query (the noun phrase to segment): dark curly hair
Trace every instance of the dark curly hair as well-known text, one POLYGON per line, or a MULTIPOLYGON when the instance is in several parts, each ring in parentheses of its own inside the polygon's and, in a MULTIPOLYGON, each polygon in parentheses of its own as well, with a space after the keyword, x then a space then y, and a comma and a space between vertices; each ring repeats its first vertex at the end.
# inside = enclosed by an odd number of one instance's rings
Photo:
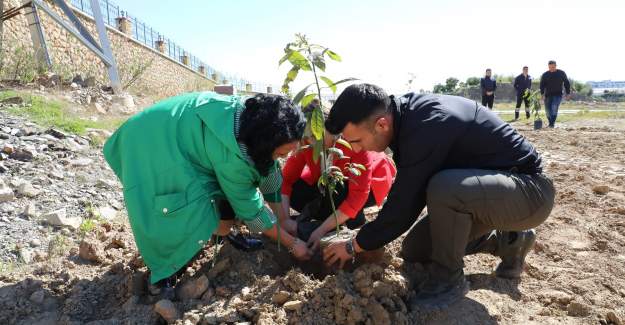
POLYGON ((306 124, 306 120, 302 112, 287 97, 276 95, 262 94, 258 94, 253 97, 245 100, 245 108, 241 114, 239 135, 237 140, 245 144, 248 150, 248 154, 253 161, 258 172, 263 176, 267 176, 274 163, 272 156, 274 150, 280 146, 294 141, 298 141, 302 138, 306 124))

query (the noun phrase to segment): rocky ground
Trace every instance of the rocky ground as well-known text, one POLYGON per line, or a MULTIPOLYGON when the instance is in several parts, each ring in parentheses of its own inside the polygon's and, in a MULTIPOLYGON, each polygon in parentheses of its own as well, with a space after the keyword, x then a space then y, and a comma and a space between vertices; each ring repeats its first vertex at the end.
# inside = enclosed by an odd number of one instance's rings
MULTIPOLYGON (((0 109, 0 315, 0 324, 155 324, 167 322, 181 324, 416 324, 621 324, 625 314, 625 120, 600 120, 576 121, 555 130, 533 131, 523 124, 516 125, 543 153, 547 172, 554 180, 558 189, 557 204, 548 222, 538 228, 538 243, 528 259, 527 271, 519 282, 494 278, 490 272, 499 260, 491 256, 479 255, 466 258, 466 272, 472 288, 465 299, 446 310, 428 311, 411 311, 406 303, 411 294, 410 288, 421 279, 422 266, 405 264, 397 255, 400 240, 388 246, 378 264, 367 264, 362 260, 346 271, 327 273, 312 262, 298 265, 274 243, 266 243, 266 250, 245 254, 226 244, 206 247, 187 269, 177 291, 178 301, 159 301, 148 293, 146 286, 146 269, 136 251, 124 209, 120 185, 104 161, 99 149, 90 144, 89 139, 44 128, 8 115, 0 109)), ((107 136, 103 131, 91 130, 90 136, 107 136)))

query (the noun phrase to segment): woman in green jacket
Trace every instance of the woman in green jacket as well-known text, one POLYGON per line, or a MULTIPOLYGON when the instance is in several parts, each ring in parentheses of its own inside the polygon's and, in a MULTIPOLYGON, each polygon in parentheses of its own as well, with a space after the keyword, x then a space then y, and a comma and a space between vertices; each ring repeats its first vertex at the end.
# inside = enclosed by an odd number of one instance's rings
POLYGON ((276 214, 284 213, 280 207, 280 170, 276 160, 294 150, 302 136, 305 126, 303 114, 285 97, 274 95, 257 95, 244 101, 240 97, 219 95, 211 92, 185 94, 164 100, 130 118, 110 137, 104 146, 104 157, 122 184, 131 227, 139 250, 151 273, 150 282, 154 284, 164 279, 169 282, 203 247, 214 233, 221 236, 228 234, 234 217, 245 223, 251 232, 260 232, 275 240, 280 236, 282 244, 288 247, 297 259, 310 259, 310 252, 304 243, 276 226, 276 214), (266 209, 265 202, 272 208, 266 209))

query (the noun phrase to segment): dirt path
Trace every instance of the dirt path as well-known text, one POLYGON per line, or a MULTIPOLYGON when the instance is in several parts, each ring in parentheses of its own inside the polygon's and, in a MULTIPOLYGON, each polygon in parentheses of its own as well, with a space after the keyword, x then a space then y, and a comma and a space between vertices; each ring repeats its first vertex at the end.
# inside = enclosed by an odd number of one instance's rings
MULTIPOLYGON (((193 286, 187 287, 189 299, 174 303, 179 324, 255 323, 262 324, 417 324, 615 324, 625 318, 625 120, 596 120, 576 121, 555 130, 533 131, 522 125, 517 126, 539 149, 545 160, 546 173, 553 178, 558 189, 557 204, 550 218, 538 230, 538 241, 533 253, 529 255, 527 271, 519 281, 497 279, 490 274, 498 259, 484 254, 466 258, 466 272, 471 284, 471 290, 466 298, 447 310, 425 313, 410 312, 405 302, 410 294, 409 288, 420 276, 420 265, 405 265, 396 255, 400 242, 396 241, 387 247, 383 265, 359 265, 354 272, 343 272, 323 278, 306 275, 291 269, 293 264, 283 249, 279 252, 274 244, 267 243, 268 250, 252 253, 241 253, 226 244, 216 250, 209 248, 187 271, 184 279, 193 279, 193 286), (216 251, 218 256, 214 268, 210 263, 216 251)), ((24 266, 21 271, 0 275, 0 324, 151 324, 165 321, 154 312, 155 299, 147 295, 144 284, 145 270, 136 256, 131 233, 126 225, 100 224, 83 245, 82 252, 93 252, 90 263, 78 255, 81 251, 75 243, 61 256, 24 266)))

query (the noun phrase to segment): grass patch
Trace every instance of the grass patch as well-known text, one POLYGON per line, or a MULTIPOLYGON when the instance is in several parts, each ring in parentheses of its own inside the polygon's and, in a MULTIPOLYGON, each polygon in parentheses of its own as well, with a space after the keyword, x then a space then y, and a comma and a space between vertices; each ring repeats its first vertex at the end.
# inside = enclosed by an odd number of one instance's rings
POLYGON ((27 118, 40 125, 47 127, 55 127, 67 132, 84 135, 87 128, 92 128, 113 130, 123 123, 124 119, 108 119, 100 121, 94 121, 82 118, 69 111, 65 102, 47 99, 41 96, 21 92, 11 91, 0 92, 0 100, 12 97, 22 97, 27 106, 13 107, 6 109, 11 114, 27 118))
MULTIPOLYGON (((559 114, 556 122, 569 122, 578 120, 599 119, 625 119, 625 111, 607 112, 603 111, 599 112, 589 110, 585 110, 574 114, 559 114)), ((533 125, 533 118, 525 119, 524 112, 522 112, 521 116, 518 121, 514 121, 514 114, 504 113, 499 115, 501 119, 509 123, 533 125)), ((546 116, 543 116, 543 123, 547 122, 546 116)))

